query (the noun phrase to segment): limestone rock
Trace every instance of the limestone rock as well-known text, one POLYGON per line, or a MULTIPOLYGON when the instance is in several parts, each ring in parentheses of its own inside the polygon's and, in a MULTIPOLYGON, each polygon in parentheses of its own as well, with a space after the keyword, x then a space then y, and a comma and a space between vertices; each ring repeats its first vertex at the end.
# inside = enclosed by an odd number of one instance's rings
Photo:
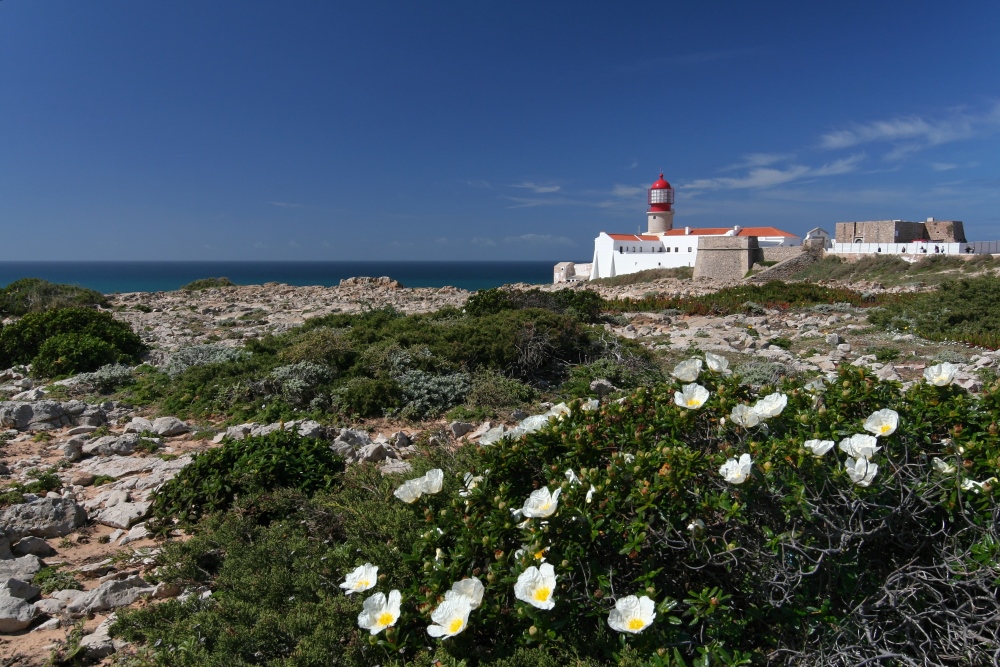
POLYGON ((475 425, 467 422, 455 421, 449 424, 449 430, 454 438, 459 438, 475 429, 475 425))
POLYGON ((335 442, 340 441, 344 442, 355 448, 359 448, 369 444, 372 442, 366 430, 343 429, 337 437, 335 442))
POLYGON ((595 393, 601 398, 602 398, 618 390, 619 389, 608 380, 604 378, 594 379, 590 384, 590 390, 595 393))
POLYGON ((100 660, 116 652, 125 643, 120 640, 113 640, 109 634, 110 629, 116 620, 116 614, 111 614, 90 634, 83 637, 79 642, 79 646, 88 660, 95 661, 100 660))
POLYGON ((64 458, 71 462, 76 462, 82 458, 82 454, 84 442, 80 439, 76 438, 72 438, 61 446, 61 451, 64 458))
POLYGON ((32 605, 28 603, 23 599, 0 594, 0 633, 10 634, 27 628, 40 612, 32 605))
POLYGON ((43 498, 31 502, 11 506, 0 514, 0 526, 4 526, 9 534, 12 533, 18 537, 31 536, 46 538, 66 536, 85 523, 87 519, 86 511, 71 498, 43 498))
POLYGON ((82 447, 82 453, 89 455, 97 455, 106 456, 119 455, 124 456, 132 453, 139 442, 141 437, 134 433, 127 433, 120 436, 109 435, 101 437, 89 442, 82 447))
POLYGON ((150 533, 145 523, 141 523, 132 527, 126 535, 121 540, 119 544, 123 546, 135 541, 144 539, 150 535, 150 533))
POLYGON ((384 460, 389 457, 390 451, 382 443, 372 443, 362 447, 355 452, 356 459, 360 462, 379 462, 384 460))
POLYGON ((97 514, 95 518, 97 522, 110 527, 124 529, 129 529, 132 525, 145 518, 150 514, 151 502, 120 502, 112 506, 106 508, 97 514))
POLYGON ((826 336, 826 342, 831 345, 835 346, 840 344, 844 341, 839 334, 835 333, 831 333, 826 336))
POLYGON ((899 381, 901 378, 896 371, 895 367, 892 363, 888 363, 876 372, 876 377, 883 381, 899 381))
POLYGON ((43 558, 56 555, 57 551, 42 538, 30 536, 22 539, 14 545, 11 550, 14 556, 35 555, 43 558))
POLYGON ((297 431, 300 436, 310 438, 323 438, 325 435, 325 428, 318 422, 314 420, 304 420, 297 425, 297 431))
POLYGON ((412 469, 412 465, 405 461, 397 459, 388 459, 379 467, 380 471, 383 475, 392 474, 402 474, 409 473, 412 469))
POLYGON ((28 402, 41 400, 48 394, 41 388, 34 388, 18 393, 11 397, 11 400, 18 401, 28 401, 28 402))
POLYGON ((159 417, 152 422, 152 431, 158 435, 165 437, 170 437, 183 434, 188 432, 192 429, 186 423, 175 417, 170 416, 166 417, 159 417))
POLYGON ((130 605, 144 595, 151 595, 155 589, 139 576, 133 576, 123 580, 106 581, 97 588, 75 599, 67 605, 67 611, 72 615, 78 616, 101 611, 116 609, 120 607, 130 605))
POLYGON ((24 581, 30 581, 36 573, 42 569, 42 562, 37 556, 31 555, 27 555, 19 558, 0 560, 0 581, 11 579, 18 579, 24 581))
POLYGON ((40 589, 32 584, 12 577, 0 585, 0 596, 6 596, 19 598, 25 600, 30 600, 35 597, 40 593, 40 589))
POLYGON ((140 434, 143 432, 153 432, 154 430, 153 423, 149 420, 142 417, 133 417, 131 421, 125 426, 124 431, 126 433, 135 433, 140 434))

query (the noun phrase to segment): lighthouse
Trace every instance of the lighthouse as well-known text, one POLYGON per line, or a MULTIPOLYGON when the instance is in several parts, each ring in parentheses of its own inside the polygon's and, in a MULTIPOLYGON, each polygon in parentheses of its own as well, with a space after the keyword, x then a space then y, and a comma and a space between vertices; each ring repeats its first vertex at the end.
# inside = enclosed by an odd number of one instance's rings
POLYGON ((674 213, 672 207, 674 200, 674 191, 661 172, 659 179, 654 182, 648 190, 648 203, 649 207, 647 213, 648 224, 647 229, 647 234, 660 234, 672 230, 674 213))

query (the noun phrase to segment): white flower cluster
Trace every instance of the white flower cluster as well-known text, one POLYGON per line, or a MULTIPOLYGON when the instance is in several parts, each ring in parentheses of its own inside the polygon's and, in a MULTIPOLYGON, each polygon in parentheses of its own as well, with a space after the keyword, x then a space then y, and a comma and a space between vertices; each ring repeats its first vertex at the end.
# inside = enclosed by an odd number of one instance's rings
POLYGON ((394 496, 406 503, 412 503, 425 494, 435 494, 441 491, 443 484, 443 471, 440 469, 434 469, 427 472, 424 476, 406 481, 394 491, 394 496))
POLYGON ((945 362, 940 364, 929 367, 924 370, 923 377, 927 382, 936 386, 948 386, 953 382, 958 369, 956 366, 950 363, 945 362))
POLYGON ((763 421, 780 415, 787 405, 787 395, 777 392, 761 398, 752 407, 740 403, 731 410, 730 418, 735 424, 748 428, 756 426, 763 421))

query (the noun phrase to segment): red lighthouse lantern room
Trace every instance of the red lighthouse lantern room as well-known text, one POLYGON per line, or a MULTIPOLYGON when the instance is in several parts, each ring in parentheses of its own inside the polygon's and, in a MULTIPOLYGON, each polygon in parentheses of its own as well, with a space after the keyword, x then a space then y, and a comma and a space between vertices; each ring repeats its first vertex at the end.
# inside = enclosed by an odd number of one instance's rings
POLYGON ((661 173, 658 180, 654 182, 648 190, 648 203, 650 212, 664 212, 671 211, 674 200, 674 191, 668 182, 664 179, 664 175, 661 173))

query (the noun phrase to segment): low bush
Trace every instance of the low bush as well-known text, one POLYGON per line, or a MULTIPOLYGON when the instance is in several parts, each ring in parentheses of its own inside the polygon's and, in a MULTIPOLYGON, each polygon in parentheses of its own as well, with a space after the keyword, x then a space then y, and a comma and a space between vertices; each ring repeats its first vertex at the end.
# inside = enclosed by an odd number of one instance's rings
POLYGON ((82 590, 83 586, 72 574, 61 570, 59 565, 42 567, 33 577, 31 583, 40 588, 41 592, 47 595, 60 590, 82 590))
POLYGON ((85 308, 67 308, 29 313, 14 323, 0 329, 0 366, 7 367, 16 364, 31 363, 39 353, 44 343, 50 339, 63 334, 93 337, 109 345, 114 349, 116 357, 92 367, 73 369, 77 371, 91 371, 106 363, 117 361, 127 361, 136 362, 146 348, 140 337, 126 323, 116 320, 108 313, 85 308))
POLYGON ((103 366, 115 364, 122 356, 112 344, 91 335, 74 333, 62 333, 47 339, 41 345, 37 355, 32 360, 32 373, 42 377, 53 377, 89 371, 95 371, 103 366))
POLYGON ((332 452, 328 443, 316 439, 304 438, 291 431, 280 430, 264 436, 250 437, 237 441, 227 441, 220 447, 196 454, 193 461, 158 491, 152 508, 154 516, 162 520, 176 520, 187 525, 212 512, 227 509, 236 498, 280 488, 290 488, 308 494, 334 487, 344 469, 344 460, 332 452))
POLYGON ((471 387, 466 398, 467 404, 475 408, 482 408, 497 409, 522 405, 533 401, 539 395, 535 389, 513 378, 509 378, 494 370, 486 370, 478 373, 473 377, 471 387))
POLYGON ((25 278, 12 282, 0 291, 0 314, 18 316, 34 312, 73 307, 109 307, 109 302, 104 295, 94 290, 66 284, 54 284, 39 278, 25 278))
POLYGON ((403 374, 398 381, 402 391, 403 405, 400 415, 408 419, 420 419, 439 414, 447 409, 463 402, 471 389, 471 377, 466 373, 462 372, 444 375, 440 374, 432 374, 418 370, 412 370, 403 374))
POLYGON ((870 313, 868 319, 872 325, 886 329, 901 330, 908 328, 926 339, 935 341, 952 340, 997 349, 1000 345, 1000 277, 988 275, 974 278, 964 278, 946 282, 932 292, 909 294, 870 313))
POLYGON ((741 383, 754 387, 770 386, 774 387, 779 385, 783 379, 791 374, 791 370, 786 365, 779 362, 751 361, 737 366, 732 370, 741 383))
POLYGON ((245 350, 219 344, 209 344, 190 346, 181 348, 172 354, 164 369, 167 374, 173 377, 179 375, 189 368, 201 365, 216 364, 239 360, 247 355, 245 350))
POLYGON ((211 278, 199 279, 183 285, 179 289, 183 291, 201 291, 209 289, 237 286, 226 277, 213 277, 211 278))
POLYGON ((534 433, 487 447, 432 451, 405 477, 381 475, 375 466, 351 466, 338 487, 309 499, 284 492, 240 498, 229 512, 204 519, 191 540, 166 546, 156 576, 179 584, 211 586, 212 598, 171 601, 121 613, 112 633, 140 644, 151 664, 206 665, 458 665, 494 667, 528 664, 657 667, 787 664, 812 666, 989 664, 1000 647, 999 547, 996 469, 1000 452, 1000 393, 972 395, 957 387, 916 383, 904 393, 858 368, 849 368, 827 387, 788 381, 766 399, 731 377, 703 371, 696 381, 707 395, 680 396, 683 382, 654 385, 595 410, 574 409, 534 433), (444 641, 430 637, 426 629, 455 582, 476 576, 486 588, 480 605, 444 641), (390 628, 373 635, 355 625, 365 597, 400 590, 400 614, 390 628), (418 477, 432 467, 443 470, 443 487, 406 504, 392 494, 402 481, 418 477), (608 616, 630 596, 650 598, 652 609, 625 632, 611 628, 608 616), (378 565, 378 575, 361 595, 346 596, 338 589, 347 574, 364 562, 378 565), (738 406, 754 405, 762 423, 743 427, 732 416, 738 406), (852 437, 877 432, 869 452, 848 457, 852 437), (554 577, 522 588, 539 566, 554 577))
POLYGON ((475 317, 496 314, 506 310, 535 309, 547 310, 552 312, 571 315, 584 322, 593 323, 598 321, 606 305, 604 299, 596 292, 583 289, 564 289, 556 291, 528 290, 517 290, 502 288, 495 288, 477 291, 466 301, 465 312, 475 317))
POLYGON ((84 373, 77 376, 80 381, 89 384, 97 391, 103 393, 108 393, 134 383, 135 378, 130 367, 119 364, 103 365, 94 372, 84 373))
POLYGON ((591 280, 588 284, 611 286, 619 286, 651 282, 664 279, 678 279, 682 280, 691 279, 693 275, 693 267, 677 267, 675 268, 664 268, 652 269, 606 278, 591 280))
POLYGON ((335 393, 333 400, 335 407, 347 415, 362 417, 380 417, 393 412, 400 407, 402 400, 402 391, 400 386, 396 381, 389 378, 374 378, 358 377, 350 380, 335 393))

